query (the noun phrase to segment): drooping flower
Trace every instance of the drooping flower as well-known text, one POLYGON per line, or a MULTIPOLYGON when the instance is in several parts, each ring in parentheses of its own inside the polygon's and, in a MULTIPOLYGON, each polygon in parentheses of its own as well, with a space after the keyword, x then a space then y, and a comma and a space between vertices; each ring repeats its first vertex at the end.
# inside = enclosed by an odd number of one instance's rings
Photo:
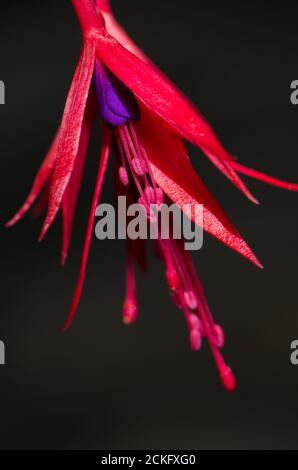
MULTIPOLYGON (((113 18, 108 0, 72 0, 83 31, 83 47, 67 99, 61 124, 50 150, 37 175, 31 191, 24 204, 8 225, 13 226, 30 209, 43 189, 45 196, 42 201, 47 203, 47 212, 40 239, 44 237, 61 209, 63 220, 62 262, 65 262, 69 249, 77 200, 80 188, 90 135, 97 108, 102 120, 102 146, 96 183, 89 217, 78 282, 69 316, 65 328, 69 327, 77 308, 83 287, 97 204, 99 200, 111 148, 113 147, 117 164, 117 192, 125 194, 132 202, 139 201, 150 219, 149 208, 151 204, 161 205, 165 201, 171 200, 181 209, 199 204, 204 206, 202 228, 222 242, 261 268, 260 263, 191 166, 184 144, 184 139, 197 146, 224 175, 253 202, 257 202, 240 177, 240 173, 291 190, 298 190, 298 186, 275 179, 240 165, 222 146, 208 124, 197 110, 132 41, 113 18)), ((235 380, 230 368, 225 364, 220 351, 224 343, 223 330, 214 321, 189 255, 184 249, 181 241, 170 239, 165 240, 158 236, 157 247, 166 268, 166 276, 173 300, 184 314, 189 331, 192 350, 200 350, 203 337, 207 338, 223 383, 227 390, 234 390, 235 380)), ((144 258, 139 243, 129 241, 126 277, 126 296, 123 309, 123 319, 126 324, 134 323, 138 314, 134 268, 135 260, 144 258)), ((190 209, 186 214, 193 219, 194 212, 190 209)))

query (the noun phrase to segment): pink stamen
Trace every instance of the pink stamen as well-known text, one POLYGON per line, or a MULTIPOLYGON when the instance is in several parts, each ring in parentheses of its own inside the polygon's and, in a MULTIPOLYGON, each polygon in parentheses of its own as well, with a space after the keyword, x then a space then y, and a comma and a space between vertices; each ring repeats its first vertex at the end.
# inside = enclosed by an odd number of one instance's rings
POLYGON ((143 159, 136 157, 132 159, 132 167, 134 171, 137 175, 141 177, 145 176, 147 172, 147 168, 146 164, 143 159))
POLYGON ((125 167, 123 166, 122 165, 119 169, 119 178, 122 184, 125 186, 129 185, 129 179, 127 171, 125 167))
POLYGON ((199 329, 195 327, 200 325, 194 325, 194 316, 189 310, 184 298, 184 293, 180 291, 179 293, 178 291, 178 296, 182 307, 189 331, 189 336, 191 349, 194 351, 198 351, 201 347, 202 343, 202 336, 199 329))
POLYGON ((208 304, 206 300, 204 292, 203 287, 197 275, 190 257, 189 253, 184 250, 183 249, 183 254, 186 264, 194 283, 197 294, 202 304, 210 323, 214 326, 215 326, 214 319, 208 304))
POLYGON ((224 332, 221 326, 219 325, 215 325, 213 329, 214 331, 214 336, 215 344, 216 344, 218 348, 222 348, 224 346, 225 342, 225 337, 224 332))
POLYGON ((192 330, 190 333, 190 341, 191 349, 195 352, 199 351, 201 349, 202 345, 202 337, 199 331, 197 330, 192 330))
MULTIPOLYGON (((120 153, 122 149, 123 153, 124 151, 124 159, 126 155, 126 158, 131 168, 132 164, 132 156, 128 142, 126 137, 125 126, 121 126, 115 131, 118 146, 120 153)), ((137 176, 133 171, 132 174, 138 191, 142 196, 143 192, 141 184, 137 176)))
POLYGON ((170 250, 169 241, 167 240, 159 240, 159 245, 163 255, 167 270, 166 273, 167 280, 169 287, 172 291, 177 291, 180 287, 180 277, 176 269, 175 269, 170 250))
MULTIPOLYGON (((135 142, 131 135, 127 126, 125 125, 123 126, 122 127, 122 131, 125 135, 125 138, 130 149, 131 153, 133 157, 138 159, 143 160, 143 155, 140 149, 140 145, 136 134, 136 139, 137 145, 135 145, 135 142)), ((130 128, 133 128, 133 126, 131 123, 130 128)))
MULTIPOLYGON (((189 256, 185 251, 181 243, 176 240, 163 240, 159 237, 159 244, 166 266, 166 276, 173 300, 178 307, 183 310, 189 330, 191 347, 195 352, 201 348, 202 337, 206 335, 223 384, 227 390, 232 391, 236 384, 232 371, 225 363, 219 351, 224 343, 224 335, 221 327, 215 324, 204 294, 203 290, 189 256), (193 312, 198 312, 196 316, 193 312)), ((127 162, 130 168, 138 191, 140 196, 138 201, 143 207, 149 220, 155 223, 157 218, 151 219, 150 205, 160 206, 163 202, 164 196, 163 192, 156 184, 147 155, 139 141, 133 123, 120 126, 116 131, 116 137, 122 161, 122 167, 127 162)), ((126 297, 124 308, 124 321, 129 324, 135 320, 137 313, 137 306, 134 294, 126 297)))
POLYGON ((139 140, 135 129, 133 123, 129 122, 129 128, 132 138, 133 141, 138 150, 138 153, 143 156, 144 159, 147 164, 149 175, 155 189, 157 187, 156 182, 152 171, 150 162, 147 154, 142 145, 141 145, 139 140))
POLYGON ((184 298, 187 305, 191 310, 195 310, 198 308, 198 304, 195 293, 192 291, 188 291, 184 292, 184 298))
POLYGON ((131 255, 129 252, 128 256, 126 272, 126 297, 124 302, 123 311, 123 321, 125 325, 129 325, 133 324, 136 320, 138 316, 138 307, 136 297, 136 290, 135 275, 133 265, 133 260, 131 255))
MULTIPOLYGON (((202 297, 201 287, 194 270, 193 266, 191 264, 191 275, 189 272, 190 262, 186 264, 185 257, 188 257, 184 250, 182 251, 176 242, 171 241, 171 246, 176 265, 184 285, 194 285, 200 288, 196 290, 198 305, 198 310, 204 331, 209 343, 211 351, 218 369, 221 380, 225 388, 229 391, 233 391, 237 385, 233 374, 230 368, 226 364, 221 354, 218 349, 218 345, 223 339, 223 337, 217 337, 218 331, 215 327, 209 308, 207 310, 205 307, 206 302, 202 303, 200 297, 202 297)), ((183 301, 185 301, 184 296, 183 297, 182 304, 187 320, 188 318, 187 305, 183 305, 183 301)))
POLYGON ((156 194, 154 189, 150 186, 146 186, 145 190, 144 191, 144 195, 149 206, 155 204, 156 204, 156 194))
POLYGON ((184 291, 187 292, 191 291, 195 296, 191 277, 190 276, 186 268, 186 266, 177 247, 177 243, 173 240, 169 240, 169 244, 173 258, 176 268, 179 273, 181 281, 181 283, 184 287, 184 291))
POLYGON ((191 314, 190 317, 190 324, 192 329, 196 330, 200 330, 200 322, 201 324, 200 320, 197 315, 193 314, 191 314))
POLYGON ((140 196, 138 200, 138 204, 143 208, 147 216, 150 212, 147 202, 143 196, 140 196))
POLYGON ((234 375, 231 369, 227 366, 226 366, 221 369, 221 373, 220 374, 221 380, 224 386, 227 391, 232 392, 234 391, 237 385, 234 375))
POLYGON ((127 298, 124 303, 123 312, 123 323, 128 326, 133 324, 137 320, 138 314, 138 308, 135 299, 131 299, 127 298))
POLYGON ((179 289, 180 285, 180 280, 177 271, 173 268, 169 268, 166 273, 167 280, 169 287, 172 291, 176 291, 179 289))

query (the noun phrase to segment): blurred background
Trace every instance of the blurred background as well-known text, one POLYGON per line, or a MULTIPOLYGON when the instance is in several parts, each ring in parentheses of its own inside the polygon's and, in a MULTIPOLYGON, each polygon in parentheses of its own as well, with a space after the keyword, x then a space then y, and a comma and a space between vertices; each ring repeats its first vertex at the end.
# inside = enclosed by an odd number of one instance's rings
MULTIPOLYGON (((137 278, 141 317, 135 326, 127 328, 122 325, 121 314, 124 291, 125 245, 117 241, 93 242, 84 294, 74 323, 67 334, 61 333, 74 290, 90 203, 94 186, 99 144, 98 126, 94 131, 77 214, 72 247, 68 263, 63 269, 59 265, 61 225, 59 219, 42 245, 36 243, 42 221, 26 217, 15 229, 5 230, 3 226, 23 201, 58 126, 69 85, 80 52, 81 34, 70 1, 28 1, 1 2, 0 33, 0 79, 6 83, 6 105, 0 107, 0 132, 2 211, 2 256, 0 339, 6 343, 6 365, 0 367, 0 448, 5 449, 192 449, 273 449, 298 448, 298 367, 290 364, 290 343, 298 337, 298 312, 297 279, 298 194, 285 192, 249 180, 249 186, 262 203, 260 207, 253 206, 217 171, 197 149, 189 148, 194 166, 264 264, 266 270, 260 271, 206 234, 203 250, 192 255, 217 322, 223 325, 226 333, 225 356, 235 371, 239 384, 237 391, 231 396, 222 389, 208 346, 196 355, 190 351, 183 316, 171 302, 164 278, 163 266, 151 256, 148 273, 137 278)), ((243 163, 288 180, 298 181, 298 108, 290 103, 290 83, 298 78, 298 25, 297 6, 282 1, 279 6, 263 1, 256 1, 150 0, 113 0, 116 16, 138 43, 196 104, 211 123, 227 149, 239 157, 243 163)), ((101 201, 112 201, 112 173, 110 169, 101 201)))

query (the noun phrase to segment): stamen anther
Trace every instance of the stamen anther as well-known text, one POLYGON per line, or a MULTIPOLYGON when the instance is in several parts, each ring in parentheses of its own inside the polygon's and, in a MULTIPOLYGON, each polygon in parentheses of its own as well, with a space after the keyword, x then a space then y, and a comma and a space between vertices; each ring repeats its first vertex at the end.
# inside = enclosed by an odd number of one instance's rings
POLYGON ((198 331, 200 330, 201 322, 198 316, 194 314, 190 314, 189 319, 190 324, 191 328, 198 331))
POLYGON ((179 276, 177 272, 174 268, 172 268, 168 270, 166 274, 167 280, 169 287, 172 291, 176 291, 179 289, 180 285, 180 280, 179 276))
POLYGON ((147 167, 146 163, 143 159, 135 157, 136 158, 133 158, 131 163, 134 171, 138 176, 143 177, 147 172, 147 167))
POLYGON ((129 179, 127 171, 125 167, 123 166, 119 168, 119 178, 121 182, 124 186, 127 186, 129 183, 129 179))
POLYGON ((196 297, 193 291, 187 291, 185 292, 184 293, 184 298, 187 305, 191 310, 196 310, 198 306, 196 297))
POLYGON ((150 186, 146 186, 144 193, 146 200, 149 206, 150 205, 156 204, 156 194, 154 188, 150 186))
POLYGON ((125 325, 130 325, 134 323, 137 319, 138 315, 138 308, 136 300, 133 298, 129 298, 129 297, 125 300, 123 310, 123 321, 125 325))
POLYGON ((215 343, 218 348, 222 348, 224 346, 225 342, 225 337, 224 332, 221 326, 219 325, 214 325, 213 329, 214 331, 214 339, 215 343))
POLYGON ((194 329, 190 333, 190 341, 191 349, 195 352, 199 351, 201 349, 202 343, 202 339, 201 335, 199 331, 194 329))
POLYGON ((220 377, 222 382, 224 386, 227 391, 232 392, 235 390, 236 386, 236 380, 232 371, 228 366, 225 366, 220 372, 220 377))

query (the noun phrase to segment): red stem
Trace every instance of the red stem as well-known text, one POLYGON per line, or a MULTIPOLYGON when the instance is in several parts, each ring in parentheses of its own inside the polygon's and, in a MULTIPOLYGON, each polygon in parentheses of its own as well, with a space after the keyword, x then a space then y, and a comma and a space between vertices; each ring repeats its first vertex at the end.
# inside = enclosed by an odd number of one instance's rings
POLYGON ((84 36, 89 35, 92 30, 97 30, 104 28, 105 22, 104 24, 104 19, 101 13, 96 11, 94 0, 71 0, 74 8, 78 17, 82 30, 84 36))
POLYGON ((105 12, 111 12, 110 1, 108 0, 96 0, 96 7, 100 10, 104 11, 105 12))

